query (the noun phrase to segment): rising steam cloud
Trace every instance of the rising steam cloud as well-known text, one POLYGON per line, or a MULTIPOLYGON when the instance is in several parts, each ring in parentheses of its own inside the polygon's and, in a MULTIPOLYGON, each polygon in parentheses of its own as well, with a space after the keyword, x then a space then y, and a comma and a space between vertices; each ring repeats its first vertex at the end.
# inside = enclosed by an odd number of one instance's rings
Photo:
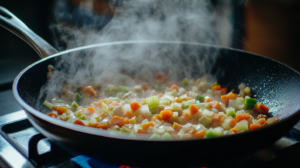
MULTIPOLYGON (((226 17, 220 22, 220 18, 214 7, 209 0, 128 0, 122 1, 112 0, 111 5, 114 10, 114 16, 106 26, 100 30, 86 25, 78 27, 69 25, 64 22, 64 18, 70 18, 73 16, 61 10, 65 6, 65 1, 58 1, 56 5, 57 9, 55 13, 56 22, 53 26, 54 31, 59 34, 60 39, 65 42, 67 49, 93 44, 120 41, 161 41, 180 42, 178 41, 197 43, 230 45, 230 37, 231 28, 229 21, 226 17)), ((161 43, 157 44, 116 45, 105 47, 101 47, 69 53, 65 56, 60 58, 55 66, 57 70, 53 73, 50 81, 42 89, 40 93, 40 98, 46 94, 51 98, 53 93, 61 88, 66 79, 70 82, 76 84, 88 84, 92 78, 94 82, 103 82, 104 79, 109 79, 113 83, 125 76, 120 73, 125 72, 134 76, 143 77, 151 82, 153 78, 153 72, 171 70, 174 72, 173 79, 178 80, 183 77, 193 78, 192 74, 196 72, 199 77, 208 73, 210 68, 209 64, 213 63, 214 59, 218 51, 194 47, 187 47, 177 44, 170 45, 161 43)), ((98 24, 104 21, 103 18, 99 18, 92 10, 92 0, 81 3, 79 8, 91 19, 92 24, 98 24)), ((135 84, 128 82, 127 85, 135 84)), ((61 49, 60 45, 55 46, 61 49)))

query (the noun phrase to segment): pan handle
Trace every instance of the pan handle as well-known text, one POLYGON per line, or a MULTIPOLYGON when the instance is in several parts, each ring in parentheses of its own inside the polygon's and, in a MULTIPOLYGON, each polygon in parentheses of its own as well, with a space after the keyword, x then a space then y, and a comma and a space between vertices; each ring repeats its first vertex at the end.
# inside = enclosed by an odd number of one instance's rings
POLYGON ((20 38, 32 47, 38 55, 42 58, 46 57, 53 54, 57 53, 58 51, 43 39, 26 26, 26 25, 10 12, 7 9, 0 6, 0 25, 20 38))

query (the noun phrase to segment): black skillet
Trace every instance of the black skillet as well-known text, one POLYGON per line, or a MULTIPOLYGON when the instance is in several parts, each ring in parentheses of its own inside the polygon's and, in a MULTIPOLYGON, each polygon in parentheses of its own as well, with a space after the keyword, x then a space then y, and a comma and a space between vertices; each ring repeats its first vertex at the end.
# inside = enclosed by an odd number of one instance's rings
MULTIPOLYGON (((13 93, 17 101, 24 109, 32 125, 44 135, 57 144, 71 151, 87 155, 96 158, 122 164, 153 167, 155 166, 168 167, 185 167, 189 165, 205 165, 213 163, 220 163, 228 161, 233 161, 237 158, 251 153, 270 145, 281 137, 286 133, 297 123, 300 118, 300 85, 300 77, 299 73, 287 66, 279 62, 257 55, 238 50, 195 43, 183 42, 151 41, 139 41, 117 42, 98 44, 80 47, 58 53, 46 42, 37 36, 15 17, 4 8, 0 8, 0 17, 1 25, 9 29, 34 47, 38 54, 42 57, 53 54, 34 63, 23 70, 19 74, 15 79, 13 85, 13 93), (105 50, 106 48, 128 46, 153 48, 158 45, 163 48, 171 48, 178 45, 182 50, 181 54, 197 53, 199 50, 198 57, 201 59, 204 50, 215 53, 216 60, 208 63, 213 68, 206 72, 217 77, 219 83, 231 89, 235 88, 239 83, 244 82, 251 87, 259 102, 262 102, 268 105, 272 114, 278 116, 280 121, 269 126, 256 130, 229 136, 214 138, 183 140, 160 141, 148 140, 142 138, 138 139, 132 139, 125 135, 113 135, 108 131, 75 125, 49 117, 36 108, 36 104, 40 89, 46 82, 47 64, 56 64, 56 60, 60 58, 95 49, 105 50)), ((192 67, 190 72, 192 77, 200 77, 199 70, 201 68, 196 65, 189 65, 192 67)))

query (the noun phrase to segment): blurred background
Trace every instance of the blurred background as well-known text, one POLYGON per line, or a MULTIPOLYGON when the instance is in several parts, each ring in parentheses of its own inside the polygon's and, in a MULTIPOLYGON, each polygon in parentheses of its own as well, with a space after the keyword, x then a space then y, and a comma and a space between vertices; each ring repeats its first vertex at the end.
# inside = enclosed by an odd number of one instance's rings
MULTIPOLYGON (((226 3, 222 0, 210 0, 214 8, 210 10, 215 10, 218 18, 216 22, 216 29, 218 29, 218 40, 217 44, 226 47, 231 47, 241 49, 275 59, 288 65, 299 71, 300 69, 298 52, 299 40, 300 1, 294 0, 233 0, 226 3)), ((8 1, 2 0, 0 5, 6 8, 14 14, 36 33, 60 51, 66 48, 64 41, 57 30, 52 23, 56 22, 58 17, 60 22, 71 26, 80 27, 84 26, 88 29, 95 30, 101 30, 114 16, 115 6, 110 5, 109 0, 92 0, 89 7, 93 11, 86 12, 82 6, 87 0, 28 0, 24 1, 20 0, 12 0, 8 1), (65 14, 60 16, 55 15, 55 10, 65 14), (100 22, 94 23, 92 19, 96 17, 100 22)), ((1 27, 0 28, 0 109, 6 109, 0 115, 21 109, 21 107, 14 101, 11 90, 13 80, 19 72, 27 66, 39 59, 38 55, 25 43, 17 37, 1 27)))

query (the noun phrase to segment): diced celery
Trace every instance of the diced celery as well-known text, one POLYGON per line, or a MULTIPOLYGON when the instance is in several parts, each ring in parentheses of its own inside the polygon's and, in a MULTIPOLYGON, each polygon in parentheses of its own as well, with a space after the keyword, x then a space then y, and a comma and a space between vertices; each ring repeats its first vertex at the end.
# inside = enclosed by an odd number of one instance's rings
POLYGON ((78 119, 85 120, 85 116, 83 115, 79 117, 80 118, 78 119))
POLYGON ((196 103, 198 104, 193 104, 198 108, 209 108, 210 106, 210 104, 208 103, 196 103))
POLYGON ((71 105, 72 108, 76 110, 79 106, 74 100, 71 105))
POLYGON ((77 117, 80 117, 82 114, 82 110, 78 111, 73 114, 77 117))
POLYGON ((182 104, 178 103, 175 102, 171 104, 172 110, 175 111, 180 111, 181 109, 181 105, 182 104))
POLYGON ((224 130, 229 130, 231 128, 229 124, 224 122, 225 123, 221 123, 223 124, 221 125, 224 130))
POLYGON ((145 103, 147 104, 149 108, 154 108, 159 106, 159 101, 158 96, 153 96, 145 99, 145 103))
POLYGON ((189 82, 187 78, 184 78, 181 82, 183 86, 188 86, 189 84, 189 82))
POLYGON ((161 135, 154 133, 154 135, 153 133, 149 139, 154 140, 160 140, 161 139, 161 135))
POLYGON ((84 99, 86 95, 85 94, 81 95, 78 93, 77 93, 75 97, 76 101, 80 101, 84 99))
POLYGON ((183 100, 182 104, 184 108, 189 108, 190 104, 188 102, 184 101, 183 100))
POLYGON ((197 94, 196 96, 196 100, 198 100, 199 102, 203 102, 202 101, 205 97, 201 95, 197 94))
POLYGON ((192 89, 193 92, 197 92, 198 90, 198 86, 193 86, 192 89))
POLYGON ((226 115, 229 116, 235 116, 235 109, 230 107, 226 109, 226 115))
POLYGON ((165 99, 161 99, 159 103, 161 105, 165 105, 166 106, 170 105, 170 101, 165 99))
POLYGON ((198 123, 203 125, 206 126, 208 126, 211 122, 212 124, 212 119, 209 118, 205 116, 201 117, 198 121, 198 123))
POLYGON ((235 127, 239 132, 242 131, 248 131, 249 130, 248 126, 248 122, 246 120, 242 120, 242 121, 236 124, 235 127))
POLYGON ((257 102, 258 101, 254 98, 246 98, 245 101, 244 106, 245 104, 245 108, 250 110, 254 108, 254 107, 257 102))
POLYGON ((211 128, 207 130, 206 133, 206 137, 216 137, 220 136, 220 133, 217 131, 211 128))
POLYGON ((50 109, 52 109, 54 105, 51 103, 45 100, 43 103, 43 105, 44 105, 50 109))
POLYGON ((215 82, 211 84, 211 87, 217 86, 218 84, 219 83, 215 82))
POLYGON ((121 92, 125 92, 125 93, 129 91, 129 88, 125 86, 119 85, 118 87, 118 91, 121 92))
POLYGON ((166 132, 162 135, 162 139, 165 140, 171 140, 172 139, 171 135, 167 132, 166 132))
POLYGON ((150 110, 152 114, 159 114, 160 112, 160 111, 159 107, 154 107, 156 108, 151 108, 150 110))
POLYGON ((178 91, 175 89, 171 92, 171 96, 175 96, 174 97, 178 96, 178 91))

